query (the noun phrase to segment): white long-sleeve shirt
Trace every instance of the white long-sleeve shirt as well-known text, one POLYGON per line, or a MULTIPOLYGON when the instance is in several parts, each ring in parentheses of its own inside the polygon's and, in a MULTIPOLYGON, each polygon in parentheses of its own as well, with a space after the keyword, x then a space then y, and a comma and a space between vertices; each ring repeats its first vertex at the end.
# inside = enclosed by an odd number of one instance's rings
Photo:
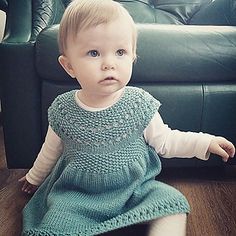
MULTIPOLYGON (((159 155, 165 158, 178 157, 185 158, 189 158, 196 157, 203 160, 207 160, 209 157, 208 147, 209 147, 211 140, 214 136, 207 134, 191 132, 182 132, 178 130, 173 130, 168 127, 163 121, 158 111, 152 119, 149 124, 144 131, 143 135, 147 143, 154 148, 159 155)), ((61 155, 63 151, 63 142, 60 137, 56 134, 49 125, 45 140, 45 141, 35 161, 33 166, 26 175, 27 181, 35 185, 40 185, 48 175, 51 171, 54 166, 61 155)), ((78 105, 84 109, 93 112, 107 108, 100 108, 102 109, 88 107, 79 100, 77 95, 75 99, 78 105)))

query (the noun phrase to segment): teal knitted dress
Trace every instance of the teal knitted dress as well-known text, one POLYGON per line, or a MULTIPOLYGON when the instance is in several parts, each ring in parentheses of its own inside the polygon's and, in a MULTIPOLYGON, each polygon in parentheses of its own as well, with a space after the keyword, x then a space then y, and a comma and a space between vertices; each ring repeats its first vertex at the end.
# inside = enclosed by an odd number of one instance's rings
POLYGON ((161 164, 158 156, 152 147, 147 144, 143 136, 144 130, 148 125, 154 115, 159 109, 160 103, 149 94, 141 89, 130 87, 126 87, 123 95, 119 101, 111 107, 101 111, 93 112, 87 111, 79 107, 75 100, 75 91, 68 92, 57 97, 49 109, 49 123, 52 128, 64 142, 64 150, 53 170, 23 210, 23 235, 52 236, 62 236, 95 235, 130 225, 168 215, 189 212, 189 206, 184 196, 178 191, 172 187, 155 180, 161 169, 161 164))

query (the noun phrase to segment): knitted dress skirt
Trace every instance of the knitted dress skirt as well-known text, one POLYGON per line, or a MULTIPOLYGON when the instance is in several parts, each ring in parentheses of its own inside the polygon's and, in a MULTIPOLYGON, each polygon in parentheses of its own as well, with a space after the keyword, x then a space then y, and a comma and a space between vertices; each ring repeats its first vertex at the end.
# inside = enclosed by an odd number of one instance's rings
POLYGON ((101 111, 93 112, 87 111, 79 107, 75 100, 75 91, 68 92, 57 97, 49 108, 49 124, 57 134, 64 141, 64 151, 51 173, 39 188, 24 209, 23 214, 23 235, 58 236, 95 235, 115 229, 169 215, 189 212, 189 206, 185 197, 178 191, 172 187, 155 180, 161 169, 161 164, 159 158, 154 149, 147 144, 143 136, 143 132, 159 108, 160 103, 148 93, 140 89, 132 87, 126 87, 123 95, 117 103, 111 107, 101 111))

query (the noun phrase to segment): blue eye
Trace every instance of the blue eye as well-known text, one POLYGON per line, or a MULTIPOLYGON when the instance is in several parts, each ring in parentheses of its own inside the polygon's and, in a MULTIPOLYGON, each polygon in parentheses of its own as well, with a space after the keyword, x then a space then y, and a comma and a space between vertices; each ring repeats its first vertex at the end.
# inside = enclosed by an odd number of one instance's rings
POLYGON ((123 49, 119 49, 118 51, 117 49, 116 55, 119 56, 123 56, 124 55, 126 51, 123 49))
POLYGON ((96 57, 100 56, 99 52, 96 50, 90 50, 88 53, 88 55, 92 57, 96 57))

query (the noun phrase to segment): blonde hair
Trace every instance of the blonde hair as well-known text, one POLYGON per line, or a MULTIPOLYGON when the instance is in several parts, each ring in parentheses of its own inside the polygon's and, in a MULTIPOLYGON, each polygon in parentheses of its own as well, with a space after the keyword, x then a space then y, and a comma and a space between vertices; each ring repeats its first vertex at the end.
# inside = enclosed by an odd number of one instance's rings
POLYGON ((136 52, 137 34, 135 24, 132 18, 126 9, 119 3, 112 0, 73 0, 66 9, 64 13, 60 24, 59 31, 58 40, 59 50, 62 55, 64 55, 67 48, 67 42, 69 36, 75 39, 79 31, 102 24, 106 24, 115 20, 119 17, 126 17, 128 22, 132 25, 133 49, 134 60, 136 57, 136 52))

